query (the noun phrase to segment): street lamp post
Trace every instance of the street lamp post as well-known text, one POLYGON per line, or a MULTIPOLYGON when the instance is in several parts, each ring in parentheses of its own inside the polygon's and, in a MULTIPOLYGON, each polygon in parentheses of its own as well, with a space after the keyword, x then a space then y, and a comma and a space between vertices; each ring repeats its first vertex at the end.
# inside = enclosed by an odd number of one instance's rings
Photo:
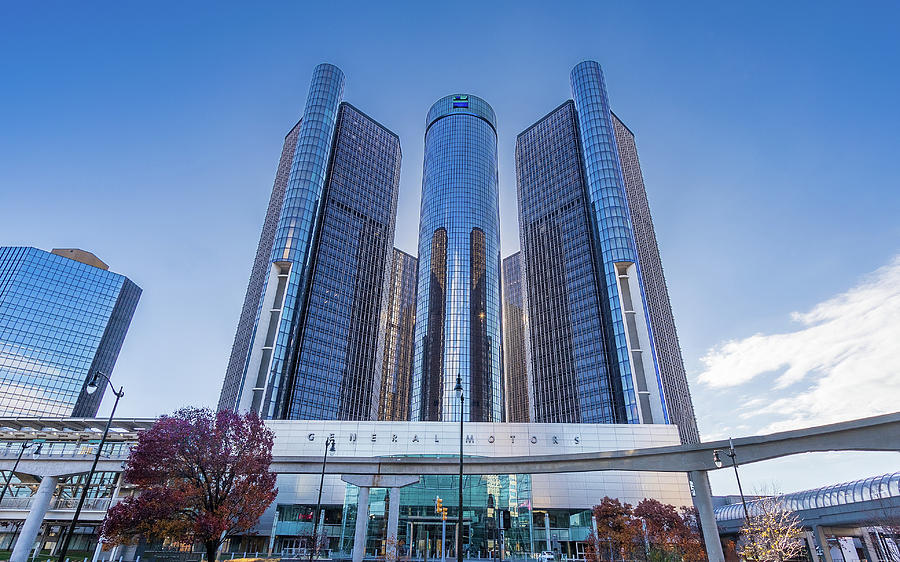
POLYGON ((316 509, 314 513, 313 544, 313 548, 310 549, 310 553, 309 560, 312 561, 314 553, 318 555, 319 540, 318 533, 318 528, 321 506, 321 501, 326 465, 329 452, 335 453, 335 439, 333 434, 326 438, 322 466, 316 509))
POLYGON ((117 392, 107 375, 99 371, 95 371, 85 390, 89 394, 93 394, 98 388, 99 377, 102 377, 105 382, 112 390, 116 398, 96 452, 94 459, 72 520, 67 531, 66 536, 59 553, 58 562, 65 562, 67 551, 74 533, 80 514, 87 496, 91 480, 94 474, 101 455, 102 449, 104 445, 119 401, 124 395, 124 389, 122 386, 117 392))
MULTIPOLYGON (((733 440, 729 437, 729 449, 723 453, 727 456, 730 457, 734 471, 745 516, 745 522, 749 522, 749 513, 744 495, 742 489, 738 471, 738 466, 735 459, 736 455, 734 446, 733 445, 733 440)), ((714 450, 714 462, 718 468, 722 468, 724 464, 720 456, 720 450, 714 450)))
POLYGON ((3 500, 11 484, 12 478, 16 471, 20 461, 26 449, 30 448, 34 444, 38 445, 35 451, 35 454, 40 453, 41 443, 36 441, 29 441, 27 442, 22 442, 20 451, 15 462, 12 470, 4 485, 2 492, 0 492, 0 503, 3 500))
POLYGON ((457 553, 457 562, 462 562, 463 558, 462 546, 463 542, 463 450, 464 436, 463 432, 464 402, 463 389, 459 373, 456 380, 455 392, 460 403, 460 441, 459 464, 459 484, 458 489, 459 499, 458 526, 456 546, 457 553))

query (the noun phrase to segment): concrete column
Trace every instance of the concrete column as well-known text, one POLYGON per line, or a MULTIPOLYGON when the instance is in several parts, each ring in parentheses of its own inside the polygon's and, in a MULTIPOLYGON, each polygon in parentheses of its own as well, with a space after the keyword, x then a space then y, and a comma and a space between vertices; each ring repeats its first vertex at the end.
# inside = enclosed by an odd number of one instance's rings
POLYGON ((809 531, 804 531, 803 535, 811 554, 812 562, 822 562, 821 557, 817 554, 816 544, 813 532, 809 531))
POLYGON ((552 551, 551 538, 551 530, 549 518, 549 511, 544 513, 544 524, 546 536, 546 551, 552 551))
POLYGON ((352 554, 352 562, 362 562, 365 554, 366 537, 367 533, 368 519, 369 487, 360 487, 358 495, 357 512, 357 516, 352 554))
POLYGON ((58 483, 58 476, 44 476, 37 491, 32 497, 31 506, 10 558, 10 562, 26 562, 30 553, 31 548, 41 528, 44 517, 48 509, 58 483))
POLYGON ((395 513, 394 509, 399 509, 399 488, 414 484, 420 480, 418 476, 353 475, 343 475, 341 480, 359 487, 358 512, 354 540, 352 558, 353 562, 361 562, 365 554, 365 543, 368 520, 368 505, 369 487, 390 489, 390 500, 391 510, 389 514, 388 529, 389 539, 392 534, 396 541, 399 516, 399 511, 395 513))
POLYGON ((712 501, 712 495, 706 471, 690 471, 688 475, 693 485, 693 502, 698 512, 709 562, 724 562, 724 556, 718 532, 712 501))
POLYGON ((879 553, 875 545, 872 541, 872 538, 865 528, 860 528, 860 537, 867 551, 868 556, 868 560, 873 562, 878 560, 879 556, 879 553))
POLYGON ((818 525, 814 527, 814 533, 815 531, 817 541, 822 549, 825 562, 833 562, 833 559, 831 555, 830 550, 824 530, 825 529, 821 526, 818 525))
POLYGON ((387 559, 391 560, 396 559, 398 547, 399 516, 400 506, 400 489, 396 487, 389 488, 389 509, 387 527, 387 538, 388 542, 386 550, 387 559))

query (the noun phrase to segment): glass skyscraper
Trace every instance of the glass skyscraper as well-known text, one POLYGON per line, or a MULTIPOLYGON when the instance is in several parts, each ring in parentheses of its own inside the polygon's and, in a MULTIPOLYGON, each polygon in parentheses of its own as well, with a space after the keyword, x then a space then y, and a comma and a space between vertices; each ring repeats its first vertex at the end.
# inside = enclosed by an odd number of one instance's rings
POLYGON ((624 420, 624 407, 618 378, 612 376, 612 366, 608 359, 601 305, 601 292, 595 260, 592 227, 577 134, 578 126, 574 102, 568 101, 518 136, 516 146, 516 161, 521 244, 524 264, 528 323, 528 363, 533 421, 547 423, 615 423, 624 420))
POLYGON ((633 132, 613 113, 612 117, 625 186, 652 332, 658 366, 662 380, 662 385, 671 423, 677 424, 683 443, 699 443, 700 439, 666 283, 640 166, 633 132))
POLYGON ((97 413, 105 388, 101 386, 93 395, 83 391, 88 379, 98 370, 110 377, 141 294, 141 289, 126 277, 109 271, 107 265, 89 252, 73 249, 58 249, 48 252, 31 247, 0 247, 0 416, 56 416, 93 417, 97 413))
POLYGON ((414 345, 414 329, 415 325, 417 258, 395 248, 393 252, 393 256, 387 304, 384 313, 384 351, 378 419, 386 421, 403 421, 409 419, 409 393, 412 375, 414 345))
POLYGON ((602 70, 596 62, 588 61, 576 65, 571 74, 572 98, 520 134, 515 145, 521 243, 524 255, 528 336, 527 368, 534 418, 536 422, 678 423, 683 442, 696 441, 696 428, 645 193, 632 135, 610 111, 602 70))
POLYGON ((493 109, 482 99, 472 95, 448 95, 435 102, 427 114, 419 240, 419 260, 414 367, 411 395, 411 419, 427 421, 459 421, 460 409, 454 393, 457 376, 461 378, 466 400, 462 416, 468 421, 503 421, 504 411, 501 372, 501 350, 499 216, 496 118, 493 109))
POLYGON ((525 313, 522 252, 518 252, 502 260, 503 306, 504 374, 507 403, 507 422, 527 422, 531 419, 530 412, 527 374, 525 313))
POLYGON ((376 419, 378 411, 383 348, 382 313, 387 295, 385 289, 390 272, 401 155, 397 136, 350 104, 341 101, 345 77, 337 67, 323 63, 315 68, 302 120, 287 136, 257 255, 220 402, 220 408, 253 411, 268 419, 376 419), (256 302, 253 330, 246 332, 248 311, 256 302), (265 267, 259 258, 271 247, 265 267), (285 179, 287 153, 292 159, 285 179))
POLYGON ((234 410, 237 406, 238 395, 242 386, 244 372, 251 345, 260 304, 260 296, 267 281, 271 266, 270 261, 275 233, 280 216, 297 141, 300 125, 299 120, 285 138, 256 254, 242 308, 219 402, 218 409, 234 410))

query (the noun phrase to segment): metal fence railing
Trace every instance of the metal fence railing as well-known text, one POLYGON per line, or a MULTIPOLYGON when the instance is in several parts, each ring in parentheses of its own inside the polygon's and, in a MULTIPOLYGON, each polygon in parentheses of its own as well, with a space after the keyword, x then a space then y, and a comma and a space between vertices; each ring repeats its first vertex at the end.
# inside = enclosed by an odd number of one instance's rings
MULTIPOLYGON (((5 497, 0 504, 0 509, 5 510, 22 510, 26 511, 30 509, 33 497, 5 497)), ((86 499, 82 510, 87 512, 96 511, 106 511, 110 505, 110 498, 90 498, 86 499)), ((75 510, 78 502, 78 498, 55 498, 51 503, 49 510, 75 510)))

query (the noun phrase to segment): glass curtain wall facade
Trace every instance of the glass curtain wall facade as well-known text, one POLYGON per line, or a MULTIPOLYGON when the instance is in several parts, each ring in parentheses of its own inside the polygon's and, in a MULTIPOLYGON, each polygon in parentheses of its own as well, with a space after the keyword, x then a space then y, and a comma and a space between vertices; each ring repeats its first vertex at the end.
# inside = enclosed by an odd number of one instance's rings
MULTIPOLYGON (((373 419, 377 417, 383 343, 380 327, 386 296, 385 287, 390 265, 399 178, 400 146, 397 136, 342 99, 344 76, 334 65, 322 64, 315 68, 303 117, 296 129, 296 142, 273 236, 264 226, 265 243, 272 237, 271 250, 260 290, 255 321, 246 352, 239 348, 231 364, 238 364, 244 354, 242 374, 233 402, 228 377, 222 396, 223 406, 242 411, 254 411, 266 419, 373 419)), ((283 178, 277 177, 272 199, 276 199, 283 178)), ((283 149, 288 152, 293 130, 283 149)), ((278 206, 270 201, 270 214, 278 206)), ((252 278, 250 291, 255 291, 252 278)))
MULTIPOLYGON (((531 479, 529 475, 503 474, 501 475, 464 476, 463 519, 465 556, 475 558, 499 558, 501 539, 505 545, 506 556, 527 557, 534 551, 532 526, 531 497, 531 479), (500 526, 504 513, 508 513, 508 528, 501 533, 500 526)), ((400 547, 400 555, 412 559, 441 559, 442 519, 435 511, 435 499, 440 496, 448 510, 445 547, 448 557, 456 557, 455 535, 458 517, 458 477, 426 475, 416 484, 400 489, 400 515, 397 540, 400 547)), ((382 557, 386 548, 389 495, 386 489, 373 488, 370 492, 366 553, 376 552, 382 557)), ((344 504, 339 541, 333 541, 333 547, 343 553, 352 552, 357 510, 358 487, 348 485, 344 504)))
MULTIPOLYGON (((468 475, 464 477, 463 541, 465 558, 533 559, 543 551, 553 550, 566 557, 584 559, 591 528, 591 512, 590 508, 535 506, 534 478, 526 474, 500 474, 496 475, 468 475)), ((443 549, 450 560, 456 557, 457 501, 458 477, 426 475, 418 483, 400 489, 399 525, 396 539, 401 558, 412 560, 439 560, 443 549), (446 523, 446 542, 442 543, 443 518, 434 511, 437 497, 449 511, 446 523)), ((359 487, 347 484, 342 503, 323 502, 325 544, 333 559, 349 559, 352 552, 358 512, 359 487)), ((304 547, 312 532, 315 504, 278 504, 272 551, 286 557, 302 556, 304 547)), ((365 551, 367 556, 384 557, 389 541, 388 521, 391 495, 386 488, 371 488, 369 492, 365 551)), ((233 543, 227 550, 240 553, 241 546, 233 543)), ((267 545, 270 537, 265 533, 262 537, 267 545)))
POLYGON ((528 353, 526 362, 521 368, 528 369, 534 421, 544 423, 621 423, 626 419, 619 378, 614 376, 608 352, 609 345, 603 320, 601 289, 595 261, 594 242, 579 144, 577 118, 574 102, 567 101, 517 137, 516 162, 521 246, 523 250, 528 324, 528 353))
POLYGON ((235 410, 244 371, 251 345, 255 327, 260 311, 260 297, 266 282, 270 268, 270 258, 287 185, 290 174, 293 157, 297 144, 300 125, 299 121, 285 137, 273 187, 270 198, 236 333, 218 406, 219 410, 235 410))
POLYGON ((686 442, 696 441, 696 428, 657 248, 632 135, 611 113, 602 70, 596 62, 584 61, 570 72, 573 100, 566 102, 517 137, 516 157, 521 243, 524 254, 528 342, 526 361, 535 422, 652 423, 678 423, 686 442), (644 268, 650 271, 650 281, 645 277, 644 268), (669 415, 677 407, 678 415, 669 415))
POLYGON ((291 377, 288 419, 377 419, 384 346, 382 315, 387 305, 400 169, 400 146, 398 137, 349 104, 341 103, 324 210, 314 254, 312 279, 301 329, 297 363, 291 377))
POLYGON ((670 422, 677 425, 683 443, 699 443, 700 439, 675 324, 644 183, 633 132, 613 113, 612 117, 636 245, 657 360, 670 422))
POLYGON ((385 308, 384 333, 384 354, 378 419, 388 421, 403 421, 409 419, 409 393, 411 382, 413 364, 417 269, 418 259, 396 248, 393 251, 393 256, 387 304, 385 308))
POLYGON ((275 232, 266 279, 259 301, 258 312, 238 391, 237 410, 254 411, 264 418, 285 418, 289 409, 287 381, 296 362, 296 355, 299 336, 299 321, 303 316, 306 292, 311 274, 313 239, 324 198, 325 180, 344 83, 343 73, 334 65, 322 64, 315 68, 298 134, 297 142, 275 232))
POLYGON ((503 421, 504 414, 501 363, 499 212, 496 118, 490 105, 474 95, 449 95, 437 101, 429 110, 426 122, 425 147, 419 241, 419 261, 414 370, 411 393, 411 420, 459 421, 460 409, 453 390, 459 375, 466 399, 462 416, 469 421, 503 421))
POLYGON ((621 381, 621 393, 625 408, 625 420, 629 423, 665 423, 667 419, 658 372, 656 368, 643 293, 621 166, 619 161, 604 77, 600 65, 592 61, 586 61, 577 65, 570 74, 571 87, 577 111, 586 187, 594 227, 599 278, 603 287, 601 298, 604 306, 607 340, 615 354, 614 361, 615 376, 621 381))
POLYGON ((531 420, 529 400, 526 354, 525 314, 522 252, 517 252, 503 260, 503 304, 504 374, 507 403, 507 422, 527 422, 531 420))
POLYGON ((96 415, 105 387, 90 395, 83 391, 88 379, 97 370, 110 377, 141 294, 141 289, 124 276, 108 271, 106 265, 90 253, 78 250, 55 250, 51 253, 30 247, 0 247, 0 416, 57 416, 92 417, 96 415))
MULTIPOLYGON (((570 559, 584 559, 591 530, 591 510, 586 508, 534 506, 533 477, 526 474, 502 474, 498 475, 468 475, 464 477, 464 505, 463 530, 464 558, 501 559, 500 544, 504 546, 502 557, 508 559, 534 559, 543 551, 556 551, 570 559)), ((396 539, 401 558, 411 560, 440 560, 443 545, 450 560, 456 557, 457 497, 458 477, 426 475, 417 484, 400 489, 399 525, 396 539), (442 517, 435 512, 435 501, 439 496, 448 510, 446 525, 446 543, 442 544, 442 517)), ((347 484, 342 503, 322 503, 324 544, 333 559, 350 559, 353 549, 359 488, 347 484)), ((303 549, 312 533, 315 504, 278 504, 273 552, 284 557, 298 557, 306 553, 303 549)), ((384 557, 388 544, 388 517, 391 496, 386 488, 370 488, 365 550, 367 556, 384 557)), ((251 548, 265 549, 269 543, 268 528, 251 548)), ((248 546, 233 540, 226 551, 239 553, 248 546)))

